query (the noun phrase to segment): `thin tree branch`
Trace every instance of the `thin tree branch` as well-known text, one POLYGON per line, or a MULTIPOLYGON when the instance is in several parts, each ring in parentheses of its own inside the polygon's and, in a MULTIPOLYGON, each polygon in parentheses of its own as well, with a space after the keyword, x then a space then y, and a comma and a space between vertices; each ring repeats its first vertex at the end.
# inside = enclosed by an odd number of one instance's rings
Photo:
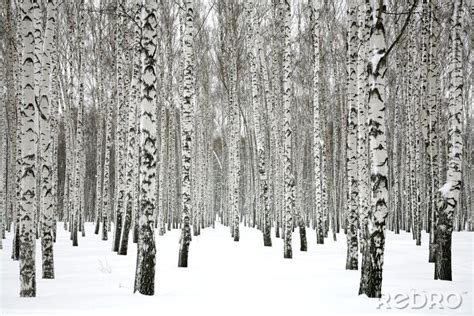
POLYGON ((386 58, 394 47, 396 43, 400 40, 406 29, 409 23, 411 17, 418 3, 418 0, 415 0, 408 14, 404 24, 401 29, 400 32, 396 38, 389 47, 386 53, 385 54, 385 58, 386 58))

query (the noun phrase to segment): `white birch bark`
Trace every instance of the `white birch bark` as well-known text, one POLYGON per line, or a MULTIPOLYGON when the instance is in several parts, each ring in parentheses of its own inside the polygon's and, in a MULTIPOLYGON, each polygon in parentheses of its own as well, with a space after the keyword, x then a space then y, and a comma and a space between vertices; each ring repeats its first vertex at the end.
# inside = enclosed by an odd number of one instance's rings
POLYGON ((79 7, 79 21, 78 44, 79 57, 78 64, 78 76, 79 90, 78 88, 79 99, 77 105, 77 114, 76 131, 74 147, 75 152, 74 163, 74 195, 73 206, 72 229, 72 238, 73 246, 78 246, 78 233, 81 220, 83 207, 83 196, 82 183, 85 175, 83 165, 84 146, 83 144, 84 136, 83 125, 84 97, 83 68, 84 66, 83 61, 84 55, 83 50, 84 42, 84 15, 83 11, 84 7, 84 0, 81 0, 79 7))
POLYGON ((137 261, 134 290, 146 295, 154 295, 155 279, 156 249, 154 235, 154 211, 156 204, 156 180, 157 146, 156 123, 156 78, 155 66, 157 55, 157 0, 146 0, 142 12, 142 34, 141 38, 142 66, 140 87, 141 93, 140 114, 140 172, 139 176, 140 186, 140 206, 138 224, 138 232, 137 261))
POLYGON ((462 161, 463 141, 462 134, 463 112, 463 85, 462 62, 462 43, 461 39, 462 23, 461 18, 462 4, 462 0, 454 0, 454 8, 451 23, 449 67, 450 74, 449 89, 448 140, 447 175, 446 182, 440 189, 442 200, 438 206, 436 224, 436 242, 435 279, 446 280, 452 280, 451 259, 451 250, 453 223, 454 213, 458 206, 462 181, 462 175, 461 171, 462 161))
POLYGON ((430 210, 430 223, 429 256, 429 262, 435 262, 435 252, 436 248, 435 244, 436 214, 437 205, 436 201, 437 191, 439 187, 438 164, 439 138, 438 140, 439 127, 438 108, 440 92, 439 78, 440 72, 436 54, 438 41, 437 36, 439 32, 439 22, 434 14, 432 5, 429 6, 429 55, 428 60, 429 64, 428 69, 428 93, 427 100, 429 111, 429 121, 430 125, 428 155, 430 163, 431 182, 428 184, 431 196, 431 201, 429 206, 430 210))
POLYGON ((311 0, 311 19, 310 19, 312 34, 313 75, 312 90, 313 112, 313 151, 314 173, 315 206, 316 218, 316 239, 318 244, 324 244, 324 238, 322 204, 322 196, 321 177, 322 173, 321 164, 321 138, 320 115, 320 42, 320 15, 320 0, 311 0))
POLYGON ((41 157, 42 161, 41 166, 41 203, 40 208, 42 241, 41 239, 42 251, 42 274, 43 278, 50 279, 54 278, 53 241, 53 218, 54 214, 53 195, 53 159, 51 129, 51 117, 53 103, 53 92, 52 75, 55 73, 53 61, 53 54, 55 54, 56 45, 55 41, 56 15, 56 0, 50 0, 47 4, 47 18, 42 53, 43 55, 42 60, 43 64, 41 69, 42 77, 40 92, 39 108, 40 120, 40 139, 41 157))
POLYGON ((21 163, 20 190, 20 201, 19 205, 20 225, 19 229, 20 233, 20 251, 19 255, 20 265, 20 297, 36 297, 35 246, 35 225, 34 221, 36 209, 35 207, 36 191, 36 146, 38 137, 37 124, 36 125, 37 108, 35 100, 35 64, 37 59, 35 55, 35 34, 38 23, 35 22, 40 18, 39 5, 36 1, 28 0, 21 1, 21 22, 20 27, 22 35, 22 46, 21 63, 22 67, 21 78, 22 100, 21 107, 18 114, 18 124, 20 131, 20 159, 21 163))
POLYGON ((265 139, 263 122, 264 121, 262 105, 260 103, 260 87, 258 81, 258 59, 261 55, 260 28, 257 22, 255 9, 255 5, 253 1, 249 1, 248 6, 249 48, 249 56, 252 92, 253 118, 255 128, 256 138, 259 180, 259 198, 261 210, 260 210, 263 215, 263 232, 264 246, 271 246, 271 228, 270 215, 268 203, 268 185, 266 169, 265 139))
MULTIPOLYGON (((125 18, 122 16, 118 18, 117 29, 117 78, 117 115, 116 117, 117 121, 116 125, 117 127, 115 147, 116 151, 115 162, 115 182, 116 186, 115 201, 114 240, 113 238, 112 250, 118 252, 120 245, 120 240, 122 233, 123 220, 126 206, 125 202, 126 176, 126 164, 127 158, 126 154, 127 130, 128 123, 127 116, 129 114, 128 107, 128 102, 125 93, 128 88, 128 76, 126 72, 126 57, 124 47, 127 47, 126 37, 124 33, 126 28, 125 18)), ((117 5, 122 5, 122 0, 117 0, 117 5)))
POLYGON ((368 112, 369 140, 369 153, 371 168, 371 181, 372 193, 370 201, 371 213, 368 224, 369 239, 364 253, 366 266, 362 270, 360 293, 364 293, 369 297, 381 297, 382 272, 385 238, 385 220, 388 214, 388 161, 386 137, 385 112, 385 81, 387 57, 386 53, 385 32, 383 19, 385 5, 381 0, 375 2, 374 14, 370 37, 369 62, 368 68, 369 82, 369 108, 368 112))
POLYGON ((291 84, 291 43, 290 39, 291 33, 291 12, 289 0, 281 0, 281 17, 282 21, 281 28, 281 33, 283 37, 283 104, 284 114, 283 118, 284 146, 284 184, 284 204, 285 226, 284 249, 284 258, 292 258, 292 247, 293 213, 294 197, 293 193, 294 187, 294 176, 292 172, 292 110, 291 99, 292 95, 291 84))
MULTIPOLYGON (((7 202, 6 198, 7 194, 7 157, 8 154, 7 149, 8 128, 7 117, 6 91, 5 78, 6 63, 5 62, 4 54, 0 54, 0 59, 0 249, 3 249, 3 239, 5 236, 5 231, 7 215, 7 202)), ((3 37, 0 41, 0 47, 5 47, 3 37)))
POLYGON ((347 90, 348 116, 347 156, 347 177, 348 185, 347 222, 347 228, 346 232, 347 242, 347 250, 346 269, 357 271, 358 267, 357 212, 358 191, 357 158, 357 97, 358 93, 357 88, 357 74, 356 69, 358 42, 357 38, 358 34, 357 21, 357 17, 356 13, 357 9, 356 0, 349 0, 348 3, 347 22, 348 26, 348 56, 347 71, 348 75, 347 90))
POLYGON ((180 244, 178 264, 179 267, 188 267, 188 258, 189 246, 191 239, 191 217, 192 213, 191 188, 191 169, 192 159, 191 155, 193 147, 193 121, 195 96, 194 79, 194 6, 193 1, 185 0, 183 6, 185 10, 184 17, 183 52, 183 68, 182 97, 181 120, 182 128, 181 132, 182 160, 181 182, 182 188, 182 230, 180 240, 180 244))
MULTIPOLYGON (((140 57, 140 34, 141 30, 140 21, 140 15, 142 6, 139 0, 133 1, 134 22, 135 20, 134 31, 133 54, 133 64, 131 84, 128 99, 129 104, 128 113, 128 118, 127 153, 126 168, 125 211, 119 254, 126 255, 128 248, 128 238, 130 229, 132 222, 132 215, 135 211, 135 205, 133 200, 136 196, 135 187, 135 180, 137 177, 137 159, 136 118, 137 104, 139 100, 140 69, 141 65, 140 57)), ((157 207, 162 207, 159 203, 157 207)), ((160 214, 162 213, 162 209, 160 209, 160 214)))
MULTIPOLYGON (((368 0, 358 0, 358 18, 359 24, 358 33, 360 45, 359 50, 357 64, 357 87, 358 91, 357 104, 358 116, 357 151, 357 158, 359 194, 358 204, 359 214, 359 236, 361 253, 364 253, 365 244, 368 238, 367 225, 369 209, 370 188, 369 185, 368 156, 368 139, 367 116, 368 88, 367 64, 369 45, 371 6, 368 0)), ((361 264, 363 269, 364 263, 361 264)))

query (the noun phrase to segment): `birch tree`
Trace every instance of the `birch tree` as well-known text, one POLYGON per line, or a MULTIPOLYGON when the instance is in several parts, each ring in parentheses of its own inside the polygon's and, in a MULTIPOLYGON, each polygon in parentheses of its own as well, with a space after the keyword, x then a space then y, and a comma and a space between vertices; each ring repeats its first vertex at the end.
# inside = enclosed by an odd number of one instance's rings
POLYGON ((371 214, 368 225, 368 237, 364 254, 366 266, 362 268, 360 293, 364 293, 369 297, 381 297, 382 274, 385 239, 385 222, 388 212, 388 167, 385 118, 385 89, 386 55, 385 32, 383 19, 385 7, 383 0, 375 1, 373 23, 371 29, 369 45, 369 63, 368 67, 369 85, 368 113, 369 141, 369 156, 371 168, 371 181, 372 193, 370 201, 371 214))
POLYGON ((291 91, 291 43, 290 39, 291 31, 290 25, 291 19, 291 12, 289 0, 281 0, 281 33, 283 37, 283 103, 284 115, 283 119, 284 145, 284 204, 285 226, 284 249, 284 258, 292 258, 292 248, 291 244, 292 240, 293 220, 294 192, 294 177, 292 171, 292 162, 291 158, 292 152, 292 127, 291 122, 292 118, 291 91))
POLYGON ((189 0, 183 1, 184 11, 183 58, 183 69, 184 73, 182 91, 183 95, 181 112, 182 122, 181 140, 182 152, 182 170, 181 174, 182 190, 182 229, 181 233, 178 263, 178 267, 188 267, 188 255, 191 238, 191 217, 192 212, 191 189, 191 168, 192 160, 191 156, 193 145, 193 111, 195 99, 194 80, 194 50, 193 46, 194 38, 194 9, 193 2, 189 0))
MULTIPOLYGON (((367 112, 368 90, 368 78, 366 68, 366 62, 369 50, 370 21, 372 14, 371 6, 368 0, 358 0, 358 35, 360 45, 357 60, 357 87, 358 91, 357 100, 357 109, 358 113, 357 118, 358 122, 357 139, 357 148, 358 188, 358 195, 359 223, 360 227, 359 231, 360 249, 362 255, 365 251, 365 246, 368 239, 367 225, 369 210, 369 204, 370 190, 369 186, 368 155, 367 112)), ((362 269, 364 265, 364 255, 362 261, 362 269)))
POLYGON ((448 143, 448 159, 446 183, 439 189, 443 199, 438 206, 436 224, 436 242, 435 279, 446 280, 452 280, 451 253, 453 222, 454 211, 458 206, 461 187, 461 173, 463 144, 462 133, 463 107, 463 87, 462 64, 461 17, 462 0, 454 0, 454 8, 451 22, 449 67, 450 74, 449 91, 448 143))
MULTIPOLYGON (((142 6, 139 0, 135 0, 133 3, 134 23, 133 64, 132 77, 129 98, 128 128, 127 145, 126 180, 126 187, 125 214, 120 246, 118 254, 126 255, 128 248, 128 238, 135 210, 135 204, 133 199, 137 197, 135 187, 135 180, 137 177, 137 168, 136 163, 139 161, 136 159, 137 145, 136 133, 137 129, 136 123, 137 119, 137 105, 139 98, 140 70, 141 72, 140 39, 141 30, 140 21, 140 17, 142 6)), ((162 207, 159 203, 157 207, 162 207)), ((159 209, 161 214, 163 209, 159 209)))
POLYGON ((155 275, 156 251, 154 235, 154 211, 156 203, 156 174, 157 152, 156 145, 157 141, 156 128, 156 112, 154 108, 156 95, 156 77, 155 66, 157 54, 157 6, 158 4, 156 0, 146 0, 143 7, 142 16, 141 56, 142 62, 140 86, 141 93, 140 112, 140 172, 139 176, 140 186, 140 206, 138 222, 138 230, 139 238, 137 248, 137 266, 135 278, 135 287, 134 291, 138 291, 142 294, 147 295, 153 295, 155 286, 155 275))
POLYGON ((320 77, 320 36, 319 23, 320 0, 311 0, 311 24, 313 48, 313 84, 312 88, 313 98, 313 151, 315 191, 316 227, 317 244, 323 244, 324 240, 322 203, 321 170, 321 139, 320 116, 320 100, 319 96, 320 92, 320 85, 319 81, 320 77))
POLYGON ((35 206, 36 192, 36 146, 38 137, 38 133, 36 121, 37 109, 35 98, 35 62, 38 60, 35 55, 35 39, 34 35, 39 24, 37 21, 40 17, 40 13, 39 2, 28 0, 21 1, 21 27, 22 50, 21 59, 22 70, 21 72, 22 106, 19 110, 18 123, 20 130, 20 148, 21 158, 20 194, 21 202, 19 203, 20 225, 19 229, 20 233, 20 251, 19 255, 20 265, 20 297, 36 297, 35 247, 35 226, 34 219, 36 210, 35 206))
POLYGON ((248 23, 249 29, 249 45, 250 49, 249 54, 250 67, 252 87, 252 100, 255 129, 257 145, 258 159, 259 187, 259 198, 261 205, 261 211, 264 217, 263 232, 264 246, 271 246, 271 228, 270 215, 268 203, 268 186, 266 170, 265 143, 263 124, 263 113, 262 106, 260 103, 260 89, 258 81, 258 62, 260 46, 260 35, 253 0, 248 3, 249 19, 248 23))
POLYGON ((55 53, 56 1, 50 0, 47 4, 47 19, 45 31, 41 73, 42 77, 40 93, 39 112, 41 121, 40 126, 41 168, 41 182, 42 186, 41 193, 41 209, 42 257, 42 262, 43 278, 51 279, 54 278, 53 243, 53 217, 54 213, 53 196, 53 160, 55 157, 53 155, 51 125, 52 118, 50 114, 54 114, 53 105, 52 80, 53 68, 57 67, 53 63, 53 56, 55 53))
POLYGON ((348 199, 347 220, 347 254, 346 269, 353 270, 358 270, 358 252, 357 229, 357 206, 358 192, 357 169, 357 109, 356 105, 357 97, 357 75, 356 70, 358 41, 357 40, 357 6, 355 0, 350 0, 348 3, 348 61, 347 69, 348 75, 347 91, 348 113, 347 161, 347 168, 349 195, 348 199))

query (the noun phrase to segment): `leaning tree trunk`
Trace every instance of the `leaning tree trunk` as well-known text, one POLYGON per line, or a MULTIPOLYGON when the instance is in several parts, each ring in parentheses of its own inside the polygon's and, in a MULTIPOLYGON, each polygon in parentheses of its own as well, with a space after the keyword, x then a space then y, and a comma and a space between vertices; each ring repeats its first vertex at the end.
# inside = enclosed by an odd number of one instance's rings
POLYGON ((249 55, 252 91, 253 118, 255 127, 258 160, 259 188, 259 197, 260 205, 262 209, 261 212, 263 216, 263 234, 264 246, 271 246, 271 228, 270 215, 268 203, 268 185, 266 168, 265 141, 265 133, 263 124, 264 120, 262 107, 260 103, 260 91, 258 81, 258 62, 260 46, 260 37, 259 26, 257 22, 254 4, 252 0, 249 4, 249 44, 250 50, 249 55))
POLYGON ((141 88, 140 121, 140 172, 139 176, 140 186, 140 204, 138 225, 138 231, 139 237, 137 249, 137 261, 134 291, 138 291, 142 294, 147 295, 154 295, 156 252, 154 234, 154 212, 156 204, 156 171, 157 155, 156 112, 155 108, 156 102, 156 75, 155 68, 157 52, 157 9, 158 5, 157 0, 146 0, 142 13, 142 34, 141 38, 142 54, 142 71, 140 87, 141 88))
POLYGON ((452 19, 450 58, 449 62, 451 70, 449 104, 448 131, 448 165, 446 182, 441 189, 442 200, 437 210, 436 233, 436 240, 435 279, 446 280, 452 280, 451 259, 451 250, 453 223, 454 213, 458 206, 461 186, 462 172, 461 174, 463 142, 462 136, 463 104, 463 84, 462 61, 461 23, 462 0, 454 0, 454 9, 452 19))
POLYGON ((388 212, 388 160, 386 138, 385 111, 385 77, 387 60, 385 38, 385 31, 383 21, 384 8, 383 0, 375 1, 375 18, 371 29, 370 40, 370 60, 368 65, 369 85, 369 108, 368 112, 369 136, 369 153, 371 169, 371 181, 372 193, 370 201, 371 213, 369 220, 369 234, 364 253, 366 266, 362 269, 360 293, 364 293, 369 297, 381 297, 382 274, 385 236, 385 222, 388 212))

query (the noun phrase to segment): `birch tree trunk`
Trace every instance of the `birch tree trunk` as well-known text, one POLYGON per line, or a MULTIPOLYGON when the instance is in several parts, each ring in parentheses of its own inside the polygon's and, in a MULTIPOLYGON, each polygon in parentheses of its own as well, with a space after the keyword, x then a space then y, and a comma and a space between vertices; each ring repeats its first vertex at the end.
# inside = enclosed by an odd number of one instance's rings
POLYGON ((253 117, 255 128, 258 157, 259 189, 259 198, 261 205, 261 211, 263 215, 263 234, 264 246, 271 246, 271 228, 270 215, 268 203, 268 186, 266 170, 265 139, 263 124, 264 120, 262 106, 260 103, 260 91, 258 81, 258 62, 260 46, 260 28, 256 20, 255 5, 252 0, 249 4, 249 45, 250 49, 249 54, 250 70, 251 74, 253 117))
POLYGON ((281 0, 280 5, 282 6, 281 13, 281 33, 283 37, 283 41, 284 45, 283 50, 283 103, 284 115, 283 119, 284 145, 284 203, 285 225, 284 250, 284 258, 292 258, 292 241, 293 219, 294 193, 294 177, 292 171, 292 110, 291 99, 292 95, 291 86, 291 44, 290 40, 291 30, 290 25, 291 19, 290 0, 281 0))
POLYGON ((36 297, 35 247, 35 225, 34 221, 36 209, 35 210, 36 188, 36 147, 38 136, 37 126, 36 122, 37 110, 35 99, 35 63, 37 59, 35 55, 35 39, 34 35, 38 26, 36 22, 40 17, 40 10, 39 5, 36 1, 28 0, 21 1, 21 22, 20 26, 22 35, 22 48, 21 61, 22 69, 21 73, 22 105, 19 110, 18 123, 20 130, 20 159, 21 163, 20 190, 20 201, 19 205, 20 225, 19 229, 20 235, 19 255, 20 265, 20 297, 36 297))
POLYGON ((314 170, 315 192, 316 232, 316 236, 317 244, 324 244, 324 239, 322 199, 321 174, 322 172, 321 165, 321 138, 320 115, 320 85, 319 81, 320 77, 320 30, 319 28, 320 18, 319 14, 320 10, 320 0, 311 0, 311 20, 310 18, 312 32, 313 76, 312 88, 313 106, 313 152, 314 170))
POLYGON ((79 53, 78 70, 79 92, 79 99, 77 107, 77 121, 75 143, 75 160, 74 165, 75 169, 74 174, 74 197, 73 208, 74 210, 72 220, 72 236, 73 246, 78 246, 78 232, 82 214, 81 210, 83 209, 83 191, 81 190, 84 177, 83 159, 84 151, 83 141, 84 137, 83 126, 84 96, 83 69, 83 65, 84 17, 83 11, 84 7, 84 0, 81 0, 79 6, 79 23, 78 46, 79 53))
POLYGON ((142 13, 142 34, 141 38, 142 54, 142 67, 140 89, 141 89, 140 118, 140 172, 139 176, 140 186, 140 206, 138 224, 138 230, 139 238, 137 248, 137 262, 134 292, 138 291, 142 294, 147 295, 154 295, 156 252, 154 234, 154 211, 156 204, 156 169, 157 157, 156 112, 155 108, 156 102, 156 83, 157 77, 155 71, 155 66, 157 54, 157 9, 158 5, 157 0, 146 0, 144 6, 142 13))
POLYGON ((188 255, 191 238, 191 217, 192 212, 191 189, 191 168, 192 160, 191 156, 193 145, 193 121, 195 97, 194 81, 195 83, 194 62, 194 3, 190 0, 184 0, 183 5, 185 10, 184 15, 183 54, 183 67, 184 73, 182 91, 183 96, 182 101, 181 117, 182 127, 181 133, 182 159, 181 186, 182 184, 182 227, 178 263, 178 267, 188 267, 188 255))
POLYGON ((348 198, 347 219, 347 252, 346 269, 353 270, 358 270, 358 255, 357 222, 358 218, 357 213, 358 189, 357 168, 357 95, 357 75, 356 70, 358 42, 357 37, 357 9, 356 0, 348 0, 348 62, 347 69, 348 75, 347 92, 348 114, 347 160, 347 177, 349 194, 348 198))
MULTIPOLYGON (((140 17, 142 6, 139 0, 133 1, 134 22, 135 20, 134 31, 133 56, 133 68, 129 99, 128 118, 127 156, 126 167, 126 185, 125 214, 120 246, 118 254, 127 255, 129 233, 132 222, 132 216, 136 210, 133 199, 136 198, 135 185, 135 180, 137 177, 136 155, 137 151, 136 129, 136 118, 137 104, 139 100, 139 91, 141 63, 140 58, 140 36, 141 32, 140 17)), ((162 205, 157 204, 159 208, 162 205)), ((163 212, 161 208, 160 214, 163 212)))
POLYGON ((386 138, 385 111, 385 92, 386 56, 385 31, 383 21, 383 16, 385 8, 383 0, 377 0, 375 4, 375 13, 370 36, 370 58, 368 67, 369 83, 369 108, 368 112, 369 136, 369 154, 371 166, 371 184, 372 188, 371 203, 371 216, 368 223, 369 233, 364 254, 366 267, 362 271, 360 293, 364 293, 369 297, 381 297, 382 272, 385 238, 385 222, 388 212, 388 160, 386 138))
MULTIPOLYGON (((126 165, 127 157, 126 153, 127 131, 128 123, 127 116, 129 113, 127 99, 125 93, 128 88, 128 75, 126 72, 126 59, 124 46, 126 48, 126 37, 124 33, 126 28, 125 17, 118 18, 117 37, 117 113, 117 127, 115 149, 116 149, 115 160, 115 178, 116 190, 114 230, 114 237, 112 247, 113 251, 118 252, 120 245, 120 240, 122 233, 123 220, 126 206, 125 200, 126 178, 126 165)), ((122 0, 117 0, 117 6, 123 5, 122 0)))
MULTIPOLYGON (((4 89, 6 66, 4 54, 0 54, 0 59, 0 129, 0 250, 3 249, 3 238, 5 238, 5 232, 6 220, 8 215, 7 210, 7 184, 8 143, 7 139, 8 137, 7 109, 6 98, 7 91, 4 89)), ((0 41, 0 47, 5 47, 4 41, 3 37, 0 41)))
MULTIPOLYGON (((357 62, 357 87, 358 91, 357 104, 358 115, 357 154, 357 158, 359 194, 358 206, 359 212, 359 237, 361 254, 365 253, 366 242, 368 239, 368 221, 370 193, 368 163, 368 139, 367 116, 368 90, 367 62, 369 49, 370 21, 372 14, 371 5, 368 0, 358 0, 358 10, 359 30, 358 34, 360 44, 357 62)), ((365 255, 362 256, 361 269, 363 270, 365 266, 365 255)))
POLYGON ((436 224, 436 242, 435 279, 446 280, 452 280, 451 259, 451 249, 454 213, 458 206, 462 179, 461 169, 462 163, 463 140, 462 137, 463 101, 462 48, 461 36, 462 24, 461 18, 462 4, 462 0, 454 0, 454 8, 452 18, 452 25, 450 37, 451 43, 449 61, 450 66, 449 99, 448 138, 448 165, 446 182, 440 189, 442 200, 438 206, 436 224))
POLYGON ((439 80, 439 71, 438 60, 436 59, 437 43, 437 35, 439 31, 439 22, 434 14, 432 5, 429 6, 429 26, 430 30, 429 39, 430 44, 428 62, 429 62, 428 75, 428 94, 427 99, 429 111, 430 126, 428 155, 429 155, 431 170, 431 181, 429 184, 431 193, 430 210, 430 220, 429 257, 429 262, 435 262, 435 257, 436 247, 435 240, 436 218, 436 211, 437 205, 436 201, 437 191, 439 187, 438 164, 439 138, 438 140, 439 127, 438 108, 440 91, 439 80))
POLYGON ((40 143, 42 163, 41 166, 41 201, 40 212, 41 216, 42 250, 42 277, 48 279, 54 279, 53 240, 53 217, 54 213, 53 198, 53 170, 52 166, 54 157, 53 156, 52 148, 51 125, 53 109, 52 76, 55 72, 54 68, 57 66, 53 62, 53 55, 55 54, 56 2, 55 0, 49 0, 47 4, 47 19, 45 31, 41 73, 42 77, 40 93, 39 109, 40 119, 40 143))

